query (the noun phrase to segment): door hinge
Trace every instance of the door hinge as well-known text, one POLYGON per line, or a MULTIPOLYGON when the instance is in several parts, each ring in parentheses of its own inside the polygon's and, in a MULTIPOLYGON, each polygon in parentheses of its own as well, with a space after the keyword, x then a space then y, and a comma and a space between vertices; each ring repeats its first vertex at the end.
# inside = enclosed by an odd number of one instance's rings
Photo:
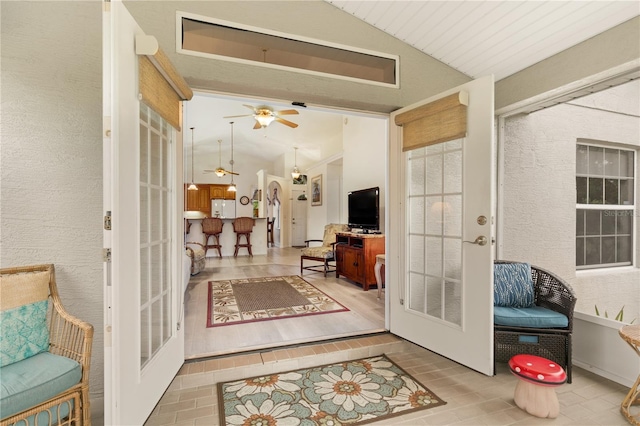
POLYGON ((103 262, 111 262, 111 249, 109 248, 103 248, 103 262))
POLYGON ((404 305, 404 299, 400 299, 400 305, 404 305))
POLYGON ((105 216, 104 217, 104 229, 106 230, 110 230, 112 229, 111 224, 112 217, 111 215, 111 211, 107 211, 105 216))

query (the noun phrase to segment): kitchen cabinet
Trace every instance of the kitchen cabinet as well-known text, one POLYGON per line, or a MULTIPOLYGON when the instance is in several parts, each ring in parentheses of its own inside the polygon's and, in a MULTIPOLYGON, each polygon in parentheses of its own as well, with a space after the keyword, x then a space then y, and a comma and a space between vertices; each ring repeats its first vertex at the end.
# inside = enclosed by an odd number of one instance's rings
POLYGON ((376 259, 376 254, 385 254, 385 235, 376 234, 337 233, 336 238, 336 278, 343 276, 361 285, 364 291, 368 291, 370 285, 377 285, 374 270, 376 259))
POLYGON ((236 192, 228 191, 229 184, 209 184, 210 192, 210 199, 216 199, 235 200, 236 196, 236 192))
POLYGON ((198 188, 197 190, 188 190, 185 184, 185 192, 187 196, 187 206, 186 210, 191 211, 198 211, 203 212, 206 216, 210 216, 211 203, 210 198, 210 190, 209 185, 205 184, 196 184, 198 188))

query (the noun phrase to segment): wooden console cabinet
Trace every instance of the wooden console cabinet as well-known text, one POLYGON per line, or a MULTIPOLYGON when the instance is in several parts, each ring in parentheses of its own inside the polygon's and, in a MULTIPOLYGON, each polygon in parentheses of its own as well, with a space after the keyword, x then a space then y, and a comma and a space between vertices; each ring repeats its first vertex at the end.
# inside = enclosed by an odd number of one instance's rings
POLYGON ((381 234, 371 234, 337 233, 336 238, 336 276, 338 279, 341 275, 357 283, 362 285, 364 291, 368 291, 370 285, 376 285, 376 281, 374 268, 376 260, 376 255, 385 253, 385 237, 381 234))

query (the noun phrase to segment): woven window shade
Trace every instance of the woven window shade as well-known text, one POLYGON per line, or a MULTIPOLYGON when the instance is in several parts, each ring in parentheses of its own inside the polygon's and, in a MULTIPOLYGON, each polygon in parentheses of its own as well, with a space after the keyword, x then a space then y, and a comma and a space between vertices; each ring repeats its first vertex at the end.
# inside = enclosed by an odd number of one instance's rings
POLYGON ((461 91, 438 100, 415 108, 406 112, 399 114, 395 117, 395 124, 403 127, 403 151, 407 151, 456 139, 465 137, 467 132, 467 116, 468 92, 461 91))
POLYGON ((193 97, 193 93, 184 79, 180 76, 164 53, 159 49, 152 55, 139 55, 139 89, 142 101, 164 118, 170 125, 179 131, 181 130, 181 101, 185 100, 189 100, 193 97))

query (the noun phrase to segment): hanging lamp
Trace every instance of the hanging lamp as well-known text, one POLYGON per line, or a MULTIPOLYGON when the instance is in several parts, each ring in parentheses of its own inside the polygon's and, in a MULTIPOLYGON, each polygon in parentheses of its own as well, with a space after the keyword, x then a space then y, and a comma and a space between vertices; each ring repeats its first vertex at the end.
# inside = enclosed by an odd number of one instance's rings
POLYGON ((195 185, 193 176, 194 164, 194 134, 194 127, 191 127, 192 136, 191 153, 191 182, 187 189, 190 190, 198 190, 198 187, 195 185))
POLYGON ((297 166, 297 151, 298 147, 294 147, 294 157, 295 155, 294 163, 294 167, 292 170, 291 175, 293 179, 297 179, 300 177, 301 173, 298 167, 297 166))
POLYGON ((233 141, 234 143, 233 126, 234 122, 230 122, 231 128, 231 158, 230 162, 231 168, 231 183, 228 188, 227 190, 231 192, 235 192, 237 191, 236 184, 235 186, 233 175, 234 177, 233 170, 234 163, 233 156, 233 141))

